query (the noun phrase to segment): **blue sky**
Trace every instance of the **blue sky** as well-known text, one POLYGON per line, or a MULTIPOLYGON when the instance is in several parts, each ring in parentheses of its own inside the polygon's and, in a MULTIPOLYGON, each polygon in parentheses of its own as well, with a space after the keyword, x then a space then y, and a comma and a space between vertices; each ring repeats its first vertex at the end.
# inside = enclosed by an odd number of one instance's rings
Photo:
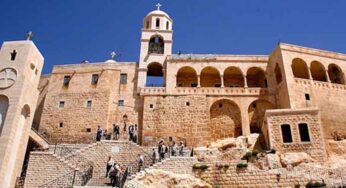
POLYGON ((150 11, 157 7, 153 6, 159 1, 162 5, 162 10, 166 11, 174 21, 173 25, 174 33, 173 52, 180 50, 184 53, 248 54, 270 54, 279 40, 285 42, 344 53, 346 53, 346 1, 342 0, 292 0, 288 1, 272 0, 160 0, 154 1, 150 0, 62 0, 0 0, 0 41, 17 40, 23 40, 28 29, 34 31, 34 41, 45 58, 45 65, 43 73, 49 73, 53 65, 62 64, 78 63, 85 59, 92 62, 109 60, 111 50, 121 54, 117 61, 138 61, 139 56, 140 32, 143 17, 150 11))

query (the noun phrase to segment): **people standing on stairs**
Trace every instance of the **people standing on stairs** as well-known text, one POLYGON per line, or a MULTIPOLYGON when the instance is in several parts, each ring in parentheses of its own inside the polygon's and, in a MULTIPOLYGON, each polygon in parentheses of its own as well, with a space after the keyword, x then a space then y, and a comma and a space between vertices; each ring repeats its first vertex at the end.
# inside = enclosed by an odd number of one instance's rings
POLYGON ((183 141, 180 141, 179 150, 179 156, 184 156, 184 145, 183 141))
POLYGON ((163 142, 163 140, 161 139, 158 144, 158 149, 159 161, 161 161, 161 153, 163 142))
POLYGON ((108 175, 111 169, 114 164, 114 161, 110 155, 108 158, 108 160, 106 164, 106 176, 104 177, 108 177, 108 175))
POLYGON ((112 187, 119 186, 120 180, 120 178, 122 174, 121 168, 119 164, 115 162, 109 174, 111 182, 112 187))
POLYGON ((157 155, 156 154, 155 148, 156 147, 152 148, 152 157, 151 155, 152 159, 152 164, 153 166, 156 162, 157 155))
POLYGON ((104 139, 106 140, 110 140, 111 134, 110 136, 110 132, 109 134, 106 128, 103 134, 104 139))
POLYGON ((138 162, 137 160, 138 166, 138 172, 140 172, 144 164, 144 156, 140 154, 138 154, 138 162))
POLYGON ((170 151, 171 149, 171 156, 176 156, 177 154, 178 148, 176 143, 174 142, 176 141, 172 141, 172 145, 170 151))
POLYGON ((164 158, 165 160, 165 154, 168 153, 168 148, 163 141, 161 148, 160 155, 160 160, 161 162, 164 158))
POLYGON ((134 127, 135 126, 131 125, 129 127, 129 140, 132 141, 133 141, 133 139, 134 127))
POLYGON ((114 140, 118 140, 120 135, 120 129, 118 124, 113 124, 113 138, 114 140))
POLYGON ((99 125, 97 130, 96 137, 96 141, 101 141, 102 135, 103 130, 102 129, 99 125))
POLYGON ((133 142, 136 143, 137 143, 138 133, 138 129, 136 124, 135 123, 133 134, 133 142))

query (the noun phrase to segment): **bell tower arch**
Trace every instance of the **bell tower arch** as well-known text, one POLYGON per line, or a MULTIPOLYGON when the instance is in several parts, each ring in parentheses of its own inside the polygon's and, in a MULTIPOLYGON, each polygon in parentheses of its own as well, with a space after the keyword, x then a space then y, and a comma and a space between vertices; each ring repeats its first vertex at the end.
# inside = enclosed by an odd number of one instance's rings
POLYGON ((168 14, 161 10, 161 4, 156 4, 157 9, 149 13, 144 17, 141 32, 141 43, 139 64, 138 73, 138 90, 143 87, 153 87, 151 86, 161 87, 165 86, 166 67, 165 63, 167 55, 172 55, 172 38, 173 34, 172 25, 173 21, 168 14), (162 72, 162 74, 158 74, 158 72, 162 72), (156 70, 160 68, 163 70, 156 70))

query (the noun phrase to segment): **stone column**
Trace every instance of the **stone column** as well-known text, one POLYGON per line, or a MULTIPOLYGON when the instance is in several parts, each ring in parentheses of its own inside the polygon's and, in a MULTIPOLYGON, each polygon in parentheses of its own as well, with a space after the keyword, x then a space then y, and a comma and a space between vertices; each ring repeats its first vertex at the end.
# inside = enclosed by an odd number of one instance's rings
POLYGON ((307 67, 308 71, 308 76, 310 80, 313 80, 311 73, 310 67, 307 67))
POLYGON ((241 121, 242 131, 242 135, 245 136, 250 134, 250 124, 249 117, 247 109, 241 109, 241 121))
POLYGON ((221 88, 224 88, 224 80, 223 75, 220 75, 221 81, 221 88))
POLYGON ((200 82, 200 75, 197 75, 197 79, 198 83, 197 82, 197 87, 201 87, 200 82))
POLYGON ((331 83, 330 76, 329 78, 328 70, 326 70, 326 78, 328 83, 331 83))
POLYGON ((244 77, 244 87, 248 88, 246 87, 248 87, 247 83, 246 74, 244 77))

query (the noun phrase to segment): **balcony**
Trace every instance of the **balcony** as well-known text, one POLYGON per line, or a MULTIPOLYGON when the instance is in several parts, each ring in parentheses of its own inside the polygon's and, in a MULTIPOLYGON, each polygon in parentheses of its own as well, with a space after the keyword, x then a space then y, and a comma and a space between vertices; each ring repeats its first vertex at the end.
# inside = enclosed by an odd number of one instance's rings
POLYGON ((326 82, 319 81, 307 79, 297 78, 295 78, 295 82, 298 84, 303 85, 312 85, 319 88, 324 88, 337 89, 346 90, 346 85, 342 84, 341 84, 326 82))
POLYGON ((141 88, 140 93, 140 95, 218 95, 239 96, 250 96, 267 95, 268 93, 268 89, 266 88, 255 88, 233 87, 224 88, 216 87, 176 87, 170 92, 166 92, 166 89, 163 87, 144 87, 146 88, 141 88))

